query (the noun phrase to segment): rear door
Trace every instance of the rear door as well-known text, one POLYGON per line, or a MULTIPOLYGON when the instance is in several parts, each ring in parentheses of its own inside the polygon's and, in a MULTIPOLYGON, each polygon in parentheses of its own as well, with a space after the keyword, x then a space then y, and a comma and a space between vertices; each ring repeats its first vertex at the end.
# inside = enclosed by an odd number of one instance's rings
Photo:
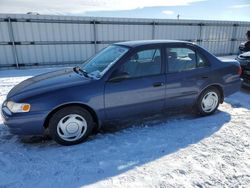
POLYGON ((123 80, 119 82, 106 82, 105 87, 105 107, 106 115, 107 119, 119 119, 129 117, 135 117, 140 114, 151 114, 159 112, 164 109, 165 97, 165 78, 164 71, 162 68, 162 49, 159 45, 158 47, 150 48, 139 50, 132 54, 130 58, 122 64, 119 71, 126 72, 129 74, 130 78, 123 80))
POLYGON ((174 45, 166 48, 167 63, 166 70, 167 83, 166 86, 166 107, 173 107, 186 106, 194 104, 197 97, 201 89, 204 84, 209 82, 209 80, 212 75, 210 75, 210 68, 209 64, 205 58, 198 52, 193 47, 185 45, 174 45))

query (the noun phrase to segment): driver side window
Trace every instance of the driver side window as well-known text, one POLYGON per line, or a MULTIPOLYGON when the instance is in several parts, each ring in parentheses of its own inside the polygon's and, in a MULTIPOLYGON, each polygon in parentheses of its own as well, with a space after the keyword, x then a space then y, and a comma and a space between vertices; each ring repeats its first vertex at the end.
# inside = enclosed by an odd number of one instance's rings
POLYGON ((129 74, 129 76, 134 78, 137 77, 147 76, 156 75, 161 73, 161 53, 160 49, 148 49, 150 50, 145 50, 139 51, 130 57, 130 59, 122 65, 121 70, 129 74))

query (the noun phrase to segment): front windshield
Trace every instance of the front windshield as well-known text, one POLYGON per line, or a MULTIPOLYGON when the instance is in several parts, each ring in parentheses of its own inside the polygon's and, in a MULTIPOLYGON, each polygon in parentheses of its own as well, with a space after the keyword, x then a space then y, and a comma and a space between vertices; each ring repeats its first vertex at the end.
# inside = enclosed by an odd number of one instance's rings
POLYGON ((102 50, 98 53, 92 58, 83 64, 82 69, 86 72, 87 72, 90 77, 99 78, 118 60, 120 58, 128 51, 128 48, 116 45, 111 45, 102 50))

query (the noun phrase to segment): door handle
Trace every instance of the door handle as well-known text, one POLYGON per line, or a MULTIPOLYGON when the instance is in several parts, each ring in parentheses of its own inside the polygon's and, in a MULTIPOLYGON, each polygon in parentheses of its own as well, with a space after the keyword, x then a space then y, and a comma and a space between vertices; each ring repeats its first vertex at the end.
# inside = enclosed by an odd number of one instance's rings
POLYGON ((153 87, 160 87, 164 85, 164 83, 162 82, 157 82, 153 84, 153 87))
POLYGON ((200 78, 204 79, 208 79, 210 77, 206 76, 203 76, 200 78))

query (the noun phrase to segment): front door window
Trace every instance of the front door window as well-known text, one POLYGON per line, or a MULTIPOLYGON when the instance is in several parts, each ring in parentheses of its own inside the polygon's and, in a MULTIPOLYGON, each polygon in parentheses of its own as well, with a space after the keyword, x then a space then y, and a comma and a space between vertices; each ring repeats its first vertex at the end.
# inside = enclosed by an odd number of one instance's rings
POLYGON ((138 52, 131 56, 131 58, 126 62, 125 62, 121 68, 121 71, 126 72, 128 73, 131 78, 142 77, 146 76, 159 75, 161 72, 161 54, 160 49, 151 49, 147 50, 143 50, 138 52))

